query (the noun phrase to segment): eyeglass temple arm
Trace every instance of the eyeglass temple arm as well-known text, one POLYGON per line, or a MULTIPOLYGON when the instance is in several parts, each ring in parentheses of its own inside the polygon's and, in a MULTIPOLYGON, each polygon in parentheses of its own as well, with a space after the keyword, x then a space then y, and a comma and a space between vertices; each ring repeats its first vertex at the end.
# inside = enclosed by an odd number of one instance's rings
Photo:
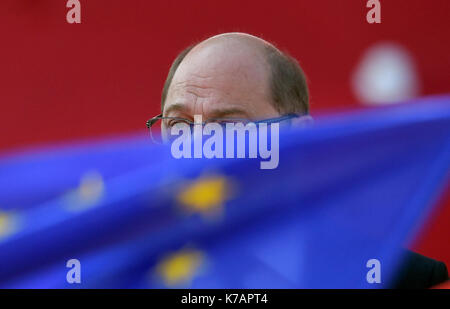
POLYGON ((162 116, 162 114, 160 114, 148 120, 146 123, 147 128, 149 128, 150 129, 154 123, 155 124, 162 116))
POLYGON ((300 115, 295 113, 291 113, 283 116, 266 120, 255 121, 254 123, 269 123, 280 122, 294 118, 297 118, 302 116, 300 115))

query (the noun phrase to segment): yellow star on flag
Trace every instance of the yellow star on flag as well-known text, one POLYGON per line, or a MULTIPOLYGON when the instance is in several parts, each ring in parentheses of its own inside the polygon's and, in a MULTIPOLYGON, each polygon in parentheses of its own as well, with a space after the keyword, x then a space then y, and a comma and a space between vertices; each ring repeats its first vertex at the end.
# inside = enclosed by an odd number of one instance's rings
POLYGON ((219 176, 205 176, 188 185, 182 189, 177 198, 177 201, 181 204, 183 208, 189 212, 205 214, 205 215, 221 213, 223 204, 224 204, 225 200, 230 198, 231 189, 229 181, 225 177, 219 176))
POLYGON ((16 224, 15 219, 12 215, 2 212, 0 212, 0 239, 4 238, 14 232, 16 224))
POLYGON ((66 196, 68 203, 67 209, 75 211, 83 210, 91 207, 96 205, 101 198, 104 194, 105 188, 104 182, 102 176, 97 172, 88 172, 82 176, 80 180, 80 184, 78 188, 72 191, 66 196))
POLYGON ((198 271, 200 266, 204 263, 205 258, 201 251, 190 249, 184 249, 179 252, 170 255, 165 258, 157 265, 156 269, 158 274, 165 284, 167 286, 174 286, 188 283, 192 280, 194 276, 198 271))

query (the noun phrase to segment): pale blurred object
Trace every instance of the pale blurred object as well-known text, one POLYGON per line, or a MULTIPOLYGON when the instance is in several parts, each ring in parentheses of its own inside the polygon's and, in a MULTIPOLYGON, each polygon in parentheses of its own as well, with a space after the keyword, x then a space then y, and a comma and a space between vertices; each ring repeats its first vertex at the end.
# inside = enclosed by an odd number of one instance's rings
POLYGON ((412 56, 407 49, 398 44, 392 43, 378 43, 367 50, 358 65, 352 77, 352 88, 357 99, 361 102, 365 104, 375 105, 380 104, 388 104, 411 99, 418 96, 420 92, 420 84, 415 64, 412 56))

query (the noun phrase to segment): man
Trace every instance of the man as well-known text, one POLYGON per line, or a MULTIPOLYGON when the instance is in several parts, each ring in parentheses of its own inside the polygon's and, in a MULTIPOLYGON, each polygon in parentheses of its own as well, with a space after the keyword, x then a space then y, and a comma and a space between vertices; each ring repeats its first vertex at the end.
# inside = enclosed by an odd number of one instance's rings
MULTIPOLYGON (((305 77, 300 67, 294 59, 282 53, 271 44, 259 38, 244 33, 227 33, 212 37, 192 47, 185 49, 174 62, 169 72, 162 94, 162 117, 178 117, 193 121, 193 115, 201 115, 203 120, 222 118, 242 118, 254 121, 279 117, 285 115, 296 114, 302 116, 293 120, 298 124, 305 124, 313 120, 309 115, 309 96, 305 77)), ((171 121, 162 121, 162 135, 166 138, 171 121)))
MULTIPOLYGON (((195 115, 202 115, 203 120, 236 118, 253 120, 272 119, 286 115, 295 114, 300 115, 293 122, 297 124, 304 124, 313 121, 309 114, 309 96, 305 75, 295 59, 283 53, 270 43, 251 35, 242 33, 225 33, 210 38, 192 47, 185 49, 173 62, 163 89, 161 106, 162 114, 156 119, 164 119, 161 123, 162 135, 167 136, 171 123, 171 117, 185 119, 192 123, 195 115)), ((448 279, 447 269, 444 264, 411 252, 407 251, 405 261, 398 277, 395 288, 428 288, 448 279)))

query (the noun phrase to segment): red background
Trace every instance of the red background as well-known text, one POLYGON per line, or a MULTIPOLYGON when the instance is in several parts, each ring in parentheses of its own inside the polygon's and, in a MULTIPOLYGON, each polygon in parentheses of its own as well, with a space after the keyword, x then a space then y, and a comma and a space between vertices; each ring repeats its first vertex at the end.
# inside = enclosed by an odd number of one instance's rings
MULTIPOLYGON (((450 0, 421 1, 405 0, 381 0, 382 24, 370 24, 366 23, 366 1, 302 0, 289 1, 235 0, 220 1, 180 0, 151 1, 147 0, 80 0, 82 7, 82 24, 70 24, 66 22, 66 0, 0 0, 0 72, 1 130, 0 151, 19 147, 134 131, 143 130, 145 121, 159 111, 160 92, 171 61, 185 46, 219 32, 239 31, 252 33, 273 42, 297 58, 307 74, 311 92, 312 114, 325 110, 357 107, 361 105, 353 94, 350 83, 351 75, 365 50, 376 42, 387 41, 399 43, 411 52, 419 73, 422 95, 450 92, 450 43, 448 31, 450 27, 450 0)), ((448 189, 421 236, 413 246, 419 252, 444 261, 450 266, 450 194, 448 189)))

